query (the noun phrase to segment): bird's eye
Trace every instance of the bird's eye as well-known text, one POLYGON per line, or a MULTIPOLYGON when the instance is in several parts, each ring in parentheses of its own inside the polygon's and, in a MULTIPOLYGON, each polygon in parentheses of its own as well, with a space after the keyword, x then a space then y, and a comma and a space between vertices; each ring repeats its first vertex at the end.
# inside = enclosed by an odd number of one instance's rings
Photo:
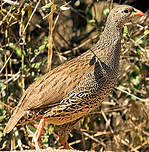
POLYGON ((124 13, 128 13, 129 12, 126 8, 126 10, 124 10, 124 13))
POLYGON ((135 9, 132 9, 132 12, 135 12, 135 9))

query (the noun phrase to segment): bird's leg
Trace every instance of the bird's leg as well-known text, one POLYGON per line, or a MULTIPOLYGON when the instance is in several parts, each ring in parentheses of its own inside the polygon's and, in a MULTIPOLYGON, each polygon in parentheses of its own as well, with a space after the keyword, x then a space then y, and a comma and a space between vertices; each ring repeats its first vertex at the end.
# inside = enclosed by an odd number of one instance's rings
POLYGON ((43 119, 41 119, 39 124, 34 135, 33 136, 33 146, 34 146, 36 150, 40 149, 38 141, 41 135, 42 131, 44 127, 45 120, 43 119))
POLYGON ((71 123, 66 123, 68 124, 64 124, 60 126, 59 125, 58 131, 59 141, 61 145, 62 145, 64 149, 74 149, 68 144, 67 139, 68 141, 68 135, 71 130, 71 123))
POLYGON ((62 145, 64 149, 73 149, 68 143, 67 138, 63 137, 64 136, 59 135, 59 141, 61 145, 62 145))
POLYGON ((59 127, 59 133, 58 131, 59 140, 60 144, 65 148, 63 149, 73 149, 68 143, 67 141, 68 137, 68 135, 77 123, 81 118, 78 119, 72 122, 64 124, 60 126, 59 127))

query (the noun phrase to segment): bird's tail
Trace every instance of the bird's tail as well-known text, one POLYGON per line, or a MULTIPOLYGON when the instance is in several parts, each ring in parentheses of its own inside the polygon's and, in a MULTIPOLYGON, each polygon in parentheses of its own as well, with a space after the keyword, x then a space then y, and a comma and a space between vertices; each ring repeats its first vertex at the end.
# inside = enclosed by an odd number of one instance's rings
POLYGON ((16 110, 9 120, 7 125, 6 126, 4 130, 4 133, 8 133, 14 128, 17 123, 21 118, 22 117, 25 115, 26 111, 24 111, 21 109, 16 109, 16 110))

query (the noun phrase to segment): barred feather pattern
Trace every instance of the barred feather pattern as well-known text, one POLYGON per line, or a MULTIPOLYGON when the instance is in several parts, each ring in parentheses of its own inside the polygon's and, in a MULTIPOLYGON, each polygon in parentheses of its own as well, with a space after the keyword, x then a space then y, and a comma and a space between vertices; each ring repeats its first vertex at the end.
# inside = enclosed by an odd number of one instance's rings
POLYGON ((43 76, 37 81, 32 84, 25 92, 18 104, 17 109, 8 123, 5 129, 5 132, 10 132, 12 129, 25 113, 29 112, 32 116, 45 118, 49 123, 57 125, 64 125, 64 130, 68 125, 71 129, 71 125, 82 117, 90 112, 99 106, 105 99, 109 94, 118 77, 120 55, 121 49, 121 41, 122 29, 123 25, 131 19, 134 8, 126 5, 123 5, 116 8, 112 9, 108 17, 105 28, 99 40, 95 46, 80 56, 67 62, 51 71, 43 76), (125 12, 126 8, 128 11, 125 12))

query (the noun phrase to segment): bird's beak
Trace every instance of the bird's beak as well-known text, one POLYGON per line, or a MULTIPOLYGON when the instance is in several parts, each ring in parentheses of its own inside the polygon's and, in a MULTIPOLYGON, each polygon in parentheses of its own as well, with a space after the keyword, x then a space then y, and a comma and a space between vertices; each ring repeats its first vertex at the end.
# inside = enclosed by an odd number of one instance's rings
POLYGON ((142 11, 135 9, 135 13, 134 11, 133 16, 144 16, 145 15, 142 11))

